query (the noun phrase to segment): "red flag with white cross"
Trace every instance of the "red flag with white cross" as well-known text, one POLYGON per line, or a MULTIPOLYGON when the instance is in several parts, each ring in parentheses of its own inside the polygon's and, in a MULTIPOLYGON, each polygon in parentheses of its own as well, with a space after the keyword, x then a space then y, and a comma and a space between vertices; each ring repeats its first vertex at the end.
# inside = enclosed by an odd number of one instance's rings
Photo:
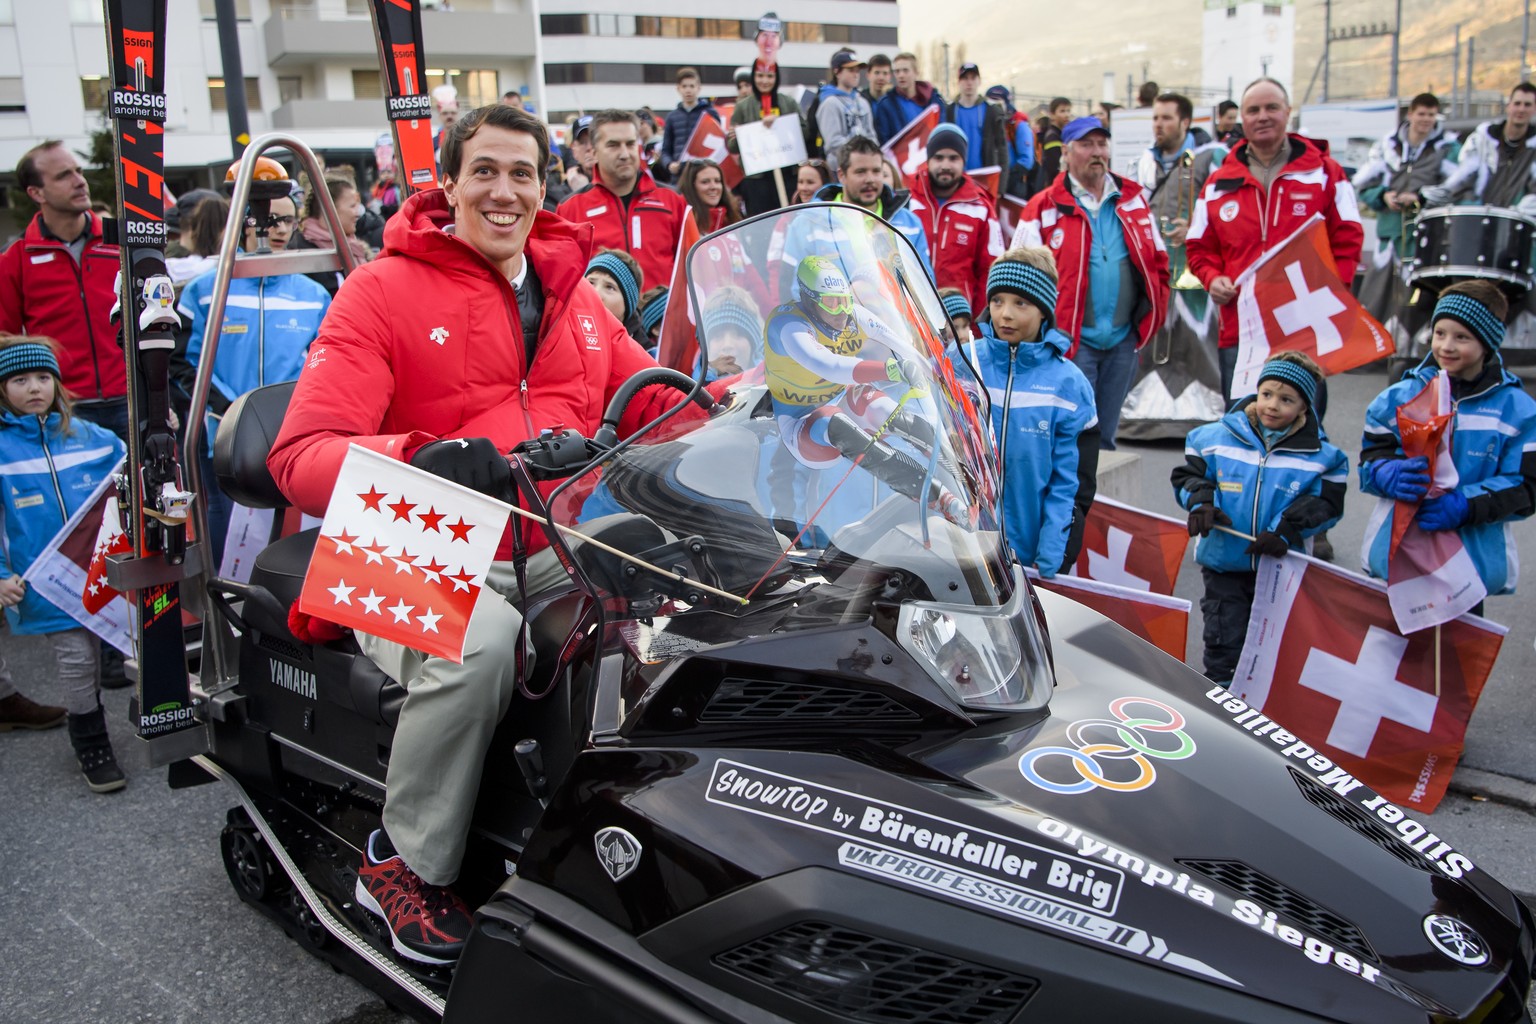
POLYGON ((1300 229, 1258 258, 1234 282, 1238 289, 1239 349, 1230 399, 1254 393, 1263 363, 1276 351, 1301 351, 1312 357, 1328 375, 1342 373, 1389 355, 1396 349, 1387 330, 1354 298, 1348 282, 1341 282, 1329 244, 1326 226, 1320 214, 1315 214, 1300 229))
POLYGON ((940 122, 940 111, 938 107, 928 106, 882 147, 903 176, 907 188, 911 188, 926 168, 927 158, 926 143, 931 132, 940 122))
POLYGON ((1429 812, 1441 801, 1463 748, 1468 721, 1490 673, 1507 630, 1490 621, 1465 614, 1435 629, 1404 635, 1398 632, 1383 584, 1294 553, 1281 559, 1261 558, 1248 634, 1230 691, 1313 746, 1395 803, 1429 812))
POLYGON ((1149 512, 1096 496, 1084 525, 1083 544, 1071 575, 1131 589, 1172 596, 1188 543, 1188 529, 1185 521, 1149 512))
POLYGON ((721 124, 729 118, 728 112, 721 115, 721 121, 707 115, 700 117, 685 146, 685 154, 689 159, 713 161, 720 166, 726 187, 735 188, 745 176, 738 156, 729 152, 726 145, 726 130, 721 124))
POLYGON ((343 462, 297 604, 301 612, 461 663, 469 618, 510 517, 511 507, 492 498, 354 444, 343 462))
POLYGON ((1181 661, 1185 658, 1188 641, 1188 626, 1191 603, 1183 599, 1067 575, 1059 575, 1049 581, 1031 576, 1035 587, 1067 597, 1103 614, 1122 627, 1181 661))

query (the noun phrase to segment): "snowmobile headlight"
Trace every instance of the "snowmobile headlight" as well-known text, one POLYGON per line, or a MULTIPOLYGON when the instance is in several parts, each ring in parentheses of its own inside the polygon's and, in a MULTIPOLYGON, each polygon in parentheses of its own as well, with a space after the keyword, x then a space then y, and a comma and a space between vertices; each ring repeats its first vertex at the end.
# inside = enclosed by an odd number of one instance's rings
POLYGON ((903 603, 898 618, 898 641, 930 675, 958 701, 969 708, 986 711, 1018 711, 1039 707, 1050 694, 1050 682, 1043 642, 1032 615, 1023 614, 1023 599, 1028 589, 1020 583, 1006 607, 984 609, 973 606, 926 602, 903 603))

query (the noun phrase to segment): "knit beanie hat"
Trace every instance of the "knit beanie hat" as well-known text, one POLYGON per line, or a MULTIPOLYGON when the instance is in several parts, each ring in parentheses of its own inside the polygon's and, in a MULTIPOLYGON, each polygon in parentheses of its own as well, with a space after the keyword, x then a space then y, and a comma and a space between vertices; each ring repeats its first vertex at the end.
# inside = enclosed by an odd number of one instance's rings
POLYGON ((738 302, 718 299, 702 311, 703 335, 706 340, 724 328, 732 328, 738 331, 750 341, 755 355, 762 348, 764 326, 760 317, 738 302))
POLYGON ((619 257, 610 252, 601 252, 591 258, 586 270, 587 274, 596 269, 605 273, 616 281, 624 298, 624 321, 628 321, 638 305, 639 287, 631 270, 619 257))
POLYGON ((642 327, 648 334, 659 326, 664 317, 667 308, 669 294, 666 290, 654 297, 642 307, 639 314, 642 327))
POLYGON ((1491 354, 1498 352, 1505 337, 1505 325, 1485 304, 1466 294, 1451 292, 1441 296, 1436 304, 1432 318, 1432 324, 1443 318, 1453 319, 1464 326, 1487 347, 1491 354))
POLYGON ((952 294, 941 297, 941 302, 948 316, 952 318, 963 317, 969 320, 974 318, 969 302, 963 294, 952 294))
POLYGON ((0 349, 0 381, 17 374, 37 370, 48 370, 56 379, 62 375, 55 353, 49 346, 34 342, 27 342, 0 349))
POLYGON ((1297 363, 1285 360, 1273 359, 1263 364, 1259 377, 1259 384, 1270 379, 1278 380, 1295 388, 1303 397, 1309 410, 1315 402, 1318 380, 1309 370, 1297 363))
POLYGON ((969 139, 960 127, 952 123, 944 122, 935 127, 929 135, 926 146, 927 152, 931 155, 937 151, 946 149, 957 152, 964 159, 968 154, 969 139))
POLYGON ((1042 311, 1044 325, 1049 328, 1054 322, 1057 293, 1056 283, 1048 273, 1030 264, 1013 260, 997 259, 988 273, 987 296, 989 302, 994 294, 1000 291, 1017 294, 1036 305, 1042 311))

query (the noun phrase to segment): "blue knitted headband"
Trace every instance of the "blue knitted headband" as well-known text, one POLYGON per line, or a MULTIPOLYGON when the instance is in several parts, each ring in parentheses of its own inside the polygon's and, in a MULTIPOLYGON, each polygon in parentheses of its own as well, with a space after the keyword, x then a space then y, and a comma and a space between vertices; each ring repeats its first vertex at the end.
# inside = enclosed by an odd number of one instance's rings
POLYGON ((33 342, 28 342, 0 349, 0 381, 17 374, 40 369, 47 370, 56 378, 62 376, 57 358, 52 349, 45 345, 33 342))
POLYGON ((1267 379, 1275 379, 1294 387, 1304 398, 1309 409, 1313 406, 1316 396, 1317 380, 1311 372, 1296 363, 1283 360, 1270 360, 1263 365, 1259 377, 1260 384, 1267 379))
POLYGON ((653 298, 640 310, 640 321, 643 329, 648 333, 657 328, 663 319, 668 305, 668 292, 664 291, 653 298))
POLYGON ((973 314, 969 302, 963 294, 952 294, 941 298, 942 305, 950 318, 963 317, 969 320, 973 318, 973 314))
POLYGON ((1434 309, 1432 323, 1446 316, 1464 325, 1492 352, 1498 352, 1505 336, 1505 326, 1485 305, 1470 296, 1460 293, 1449 293, 1441 296, 1434 309))
POLYGON ((1054 322, 1054 311, 1057 300, 1057 285, 1048 273, 1030 264, 1009 260, 999 259, 993 263, 988 275, 987 286, 988 301, 998 291, 1010 291, 1021 295, 1042 309, 1047 326, 1054 322))
POLYGON ((764 326, 760 318, 754 315, 752 311, 734 302, 722 302, 703 311, 703 335, 708 346, 708 339, 723 327, 732 327, 738 330, 751 342, 755 354, 762 349, 764 326))
POLYGON ((632 271, 619 257, 610 252, 601 252, 591 258, 586 271, 599 270, 608 274, 616 281, 624 298, 624 320, 628 320, 638 306, 639 287, 632 271))

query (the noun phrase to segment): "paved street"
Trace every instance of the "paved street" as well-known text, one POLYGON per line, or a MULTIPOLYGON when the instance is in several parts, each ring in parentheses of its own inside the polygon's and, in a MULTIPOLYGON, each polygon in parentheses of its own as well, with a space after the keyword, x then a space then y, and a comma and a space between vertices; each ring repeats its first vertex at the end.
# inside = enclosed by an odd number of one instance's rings
MULTIPOLYGON (((386 1009, 375 995, 306 954, 273 924, 237 901, 220 864, 217 837, 231 799, 217 784, 172 793, 165 786, 162 772, 149 768, 142 747, 126 736, 126 690, 107 694, 108 713, 131 784, 125 792, 105 797, 90 794, 78 778, 64 731, 0 734, 0 866, 0 918, 7 922, 6 953, 0 960, 0 1024, 399 1024, 404 1018, 386 1009)), ((1513 628, 1473 723, 1465 764, 1485 772, 1514 801, 1527 800, 1536 787, 1536 750, 1529 741, 1536 711, 1529 689, 1536 666, 1531 598, 1524 596, 1491 600, 1488 614, 1513 628)), ((1515 889, 1536 893, 1532 808, 1457 792, 1428 820, 1434 830, 1515 889)), ((1357 447, 1359 415, 1382 383, 1380 375, 1335 378, 1329 424, 1346 450, 1357 447)), ((56 694, 41 644, 7 637, 0 641, 23 691, 44 701, 56 694)), ((1174 513, 1167 472, 1182 455, 1180 445, 1139 446, 1146 507, 1174 513)), ((1333 536, 1342 558, 1353 559, 1367 514, 1367 502, 1356 500, 1333 536)), ((1519 530, 1527 565, 1536 564, 1536 525, 1519 530)), ((1178 592, 1198 600, 1199 574, 1187 565, 1178 592)), ((1191 636, 1199 635, 1198 608, 1191 636)))

